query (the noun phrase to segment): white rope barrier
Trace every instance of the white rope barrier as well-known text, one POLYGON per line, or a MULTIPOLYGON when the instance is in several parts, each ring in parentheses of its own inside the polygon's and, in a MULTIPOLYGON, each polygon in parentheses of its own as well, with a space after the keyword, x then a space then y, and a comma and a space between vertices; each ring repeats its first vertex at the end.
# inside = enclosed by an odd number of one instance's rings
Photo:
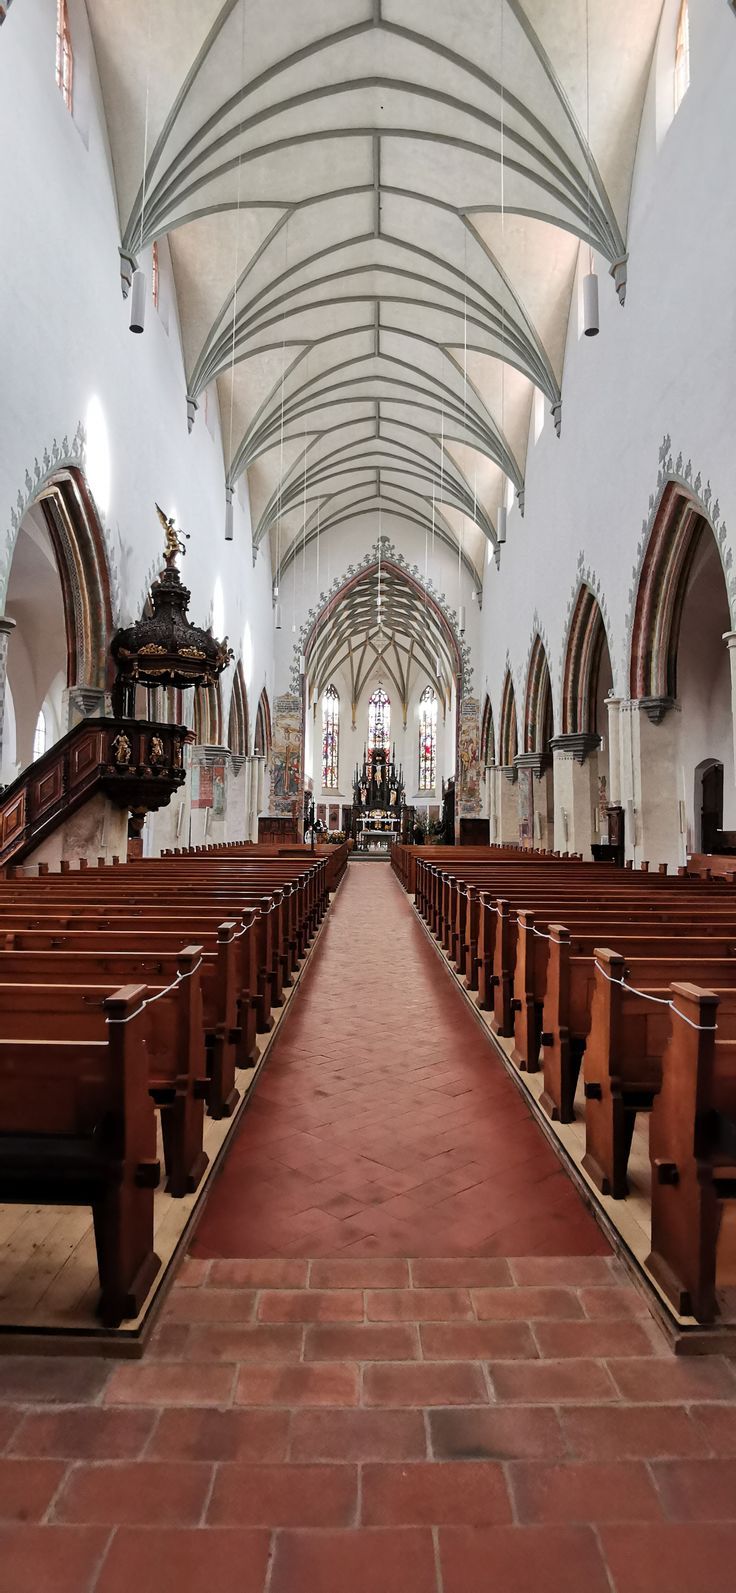
POLYGON ((678 1018, 692 1028, 701 1032, 714 1032, 719 1025, 699 1025, 680 1011, 671 999, 657 996, 627 984, 624 978, 617 979, 610 975, 597 959, 594 959, 594 966, 610 984, 616 984, 628 992, 654 1003, 666 1006, 672 1010, 678 1018))
POLYGON ((170 985, 159 990, 152 996, 145 998, 135 1012, 124 1018, 106 1017, 106 1024, 125 1024, 141 1014, 147 1007, 173 991, 183 982, 194 975, 201 966, 204 959, 200 957, 194 967, 184 972, 179 971, 170 985))

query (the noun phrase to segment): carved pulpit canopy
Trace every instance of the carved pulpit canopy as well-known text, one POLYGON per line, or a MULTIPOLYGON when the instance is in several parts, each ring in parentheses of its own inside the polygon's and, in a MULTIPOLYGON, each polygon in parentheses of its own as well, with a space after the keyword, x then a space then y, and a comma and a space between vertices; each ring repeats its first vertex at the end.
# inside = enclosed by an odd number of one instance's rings
POLYGON ((136 685, 190 687, 213 683, 234 657, 226 636, 222 642, 214 637, 211 630, 196 626, 186 617, 191 593, 182 583, 177 564, 178 555, 186 551, 180 534, 174 527, 173 516, 168 518, 156 504, 158 515, 165 532, 164 568, 152 585, 150 595, 153 613, 116 632, 111 643, 111 652, 117 671, 115 693, 119 700, 130 697, 136 685))

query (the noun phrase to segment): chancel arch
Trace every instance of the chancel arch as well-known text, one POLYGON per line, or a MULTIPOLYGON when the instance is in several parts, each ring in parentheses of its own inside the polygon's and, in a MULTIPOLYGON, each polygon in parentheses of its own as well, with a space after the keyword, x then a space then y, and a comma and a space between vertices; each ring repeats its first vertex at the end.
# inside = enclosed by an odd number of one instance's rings
POLYGON ((621 721, 620 751, 622 782, 628 779, 633 833, 627 837, 631 854, 638 858, 677 857, 683 863, 688 852, 703 850, 703 846, 727 847, 736 830, 736 790, 734 781, 733 684, 736 673, 736 654, 729 596, 719 544, 702 506, 677 482, 666 484, 651 529, 638 584, 631 637, 630 684, 633 712, 621 721), (716 777, 708 773, 719 766, 722 772, 716 777))
POLYGON ((79 718, 103 710, 105 689, 110 684, 108 648, 113 628, 110 580, 102 533, 83 471, 69 467, 47 482, 23 516, 14 544, 5 602, 7 659, 2 764, 4 781, 9 781, 32 761, 38 716, 43 710, 47 749, 79 718))

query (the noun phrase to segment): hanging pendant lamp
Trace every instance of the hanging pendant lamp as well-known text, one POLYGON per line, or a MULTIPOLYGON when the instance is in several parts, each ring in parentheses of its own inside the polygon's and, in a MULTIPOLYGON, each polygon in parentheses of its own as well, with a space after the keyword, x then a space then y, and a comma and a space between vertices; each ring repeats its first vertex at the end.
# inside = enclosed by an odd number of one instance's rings
POLYGON ((232 541, 234 536, 234 520, 233 497, 233 490, 232 486, 228 485, 225 491, 226 504, 225 515, 225 540, 232 541))
POLYGON ((275 629, 279 631, 282 627, 282 613, 281 604, 277 602, 275 606, 274 615, 274 621, 275 629))
POLYGON ((599 304, 598 279, 595 269, 591 270, 583 279, 583 303, 584 335, 589 338, 599 334, 599 304))
POLYGON ((505 504, 501 504, 498 509, 497 518, 496 536, 498 544, 505 544, 506 540, 507 522, 507 508, 505 504))
POLYGON ((130 331, 139 335, 144 330, 147 292, 147 284, 146 273, 138 267, 134 272, 132 277, 131 300, 130 331))
POLYGON ((464 634, 466 626, 466 608, 464 604, 460 604, 458 614, 459 630, 461 635, 464 634))

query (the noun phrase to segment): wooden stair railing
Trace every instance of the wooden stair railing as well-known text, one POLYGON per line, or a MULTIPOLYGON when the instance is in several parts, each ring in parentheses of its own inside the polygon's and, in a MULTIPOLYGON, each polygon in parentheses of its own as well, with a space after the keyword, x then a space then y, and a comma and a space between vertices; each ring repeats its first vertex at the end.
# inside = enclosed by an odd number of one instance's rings
POLYGON ((141 829, 145 813, 166 805, 185 779, 183 748, 188 735, 186 727, 131 719, 91 718, 80 721, 0 793, 0 870, 28 855, 79 807, 100 791, 118 806, 131 811, 133 827, 141 829))

